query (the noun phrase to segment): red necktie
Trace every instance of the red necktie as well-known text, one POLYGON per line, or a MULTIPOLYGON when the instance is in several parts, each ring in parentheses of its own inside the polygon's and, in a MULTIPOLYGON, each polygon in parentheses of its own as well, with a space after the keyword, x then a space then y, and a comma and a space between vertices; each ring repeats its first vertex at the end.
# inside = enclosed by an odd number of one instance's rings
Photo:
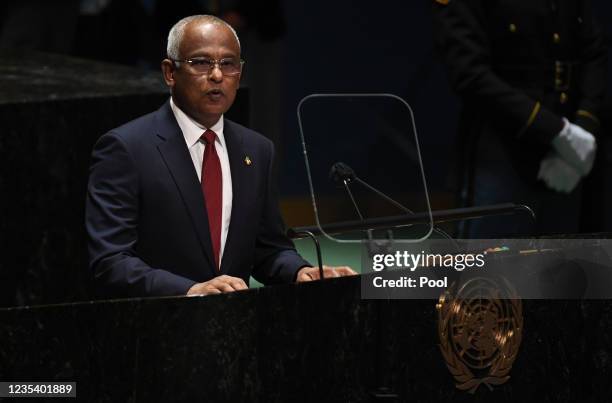
POLYGON ((215 144, 216 133, 211 130, 206 130, 202 137, 206 144, 203 159, 201 181, 208 217, 210 234, 211 238, 216 267, 220 270, 221 223, 222 219, 222 172, 219 158, 216 151, 215 144))

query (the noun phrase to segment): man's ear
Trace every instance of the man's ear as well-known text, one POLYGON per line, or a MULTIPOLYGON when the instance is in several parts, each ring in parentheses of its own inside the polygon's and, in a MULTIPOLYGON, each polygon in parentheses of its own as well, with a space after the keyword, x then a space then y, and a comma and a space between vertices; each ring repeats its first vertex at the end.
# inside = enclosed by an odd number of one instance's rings
POLYGON ((238 77, 238 87, 240 88, 242 84, 242 75, 243 77, 242 71, 238 77))
POLYGON ((161 63, 161 68, 164 80, 168 86, 168 87, 172 88, 174 85, 174 74, 175 68, 174 63, 170 60, 168 59, 164 59, 161 63))

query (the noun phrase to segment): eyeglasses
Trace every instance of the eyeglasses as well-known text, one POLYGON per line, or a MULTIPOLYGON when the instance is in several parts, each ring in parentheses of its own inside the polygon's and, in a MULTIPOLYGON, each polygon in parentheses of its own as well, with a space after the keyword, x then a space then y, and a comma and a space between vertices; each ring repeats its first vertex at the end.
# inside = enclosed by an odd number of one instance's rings
POLYGON ((187 63, 193 71, 199 74, 207 75, 211 74, 216 65, 224 76, 234 76, 239 75, 245 62, 241 60, 230 58, 226 58, 218 60, 198 57, 189 59, 179 60, 171 59, 175 64, 182 63, 187 63))

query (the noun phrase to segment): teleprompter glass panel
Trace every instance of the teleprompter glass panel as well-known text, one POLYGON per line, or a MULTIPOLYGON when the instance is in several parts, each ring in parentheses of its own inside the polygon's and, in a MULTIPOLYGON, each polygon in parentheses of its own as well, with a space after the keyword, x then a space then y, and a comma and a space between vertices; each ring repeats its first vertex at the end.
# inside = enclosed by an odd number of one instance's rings
POLYGON ((409 105, 399 97, 389 94, 313 94, 302 99, 297 109, 300 132, 313 206, 318 227, 329 238, 340 241, 358 241, 366 239, 400 239, 417 242, 428 237, 432 230, 431 211, 414 116, 409 105))

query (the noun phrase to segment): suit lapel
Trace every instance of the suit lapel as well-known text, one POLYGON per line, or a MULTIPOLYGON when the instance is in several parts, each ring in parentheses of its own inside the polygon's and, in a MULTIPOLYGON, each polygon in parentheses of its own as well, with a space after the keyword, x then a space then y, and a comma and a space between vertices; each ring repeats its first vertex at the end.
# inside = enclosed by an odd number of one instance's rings
POLYGON ((171 110, 169 101, 157 111, 157 122, 158 136, 164 140, 158 145, 158 149, 168 168, 188 211, 204 252, 209 262, 208 266, 214 275, 216 274, 209 229, 208 219, 205 210, 205 202, 201 187, 182 133, 171 110))
POLYGON ((248 185, 248 181, 245 175, 245 163, 244 136, 242 132, 238 130, 232 122, 225 119, 224 128, 224 135, 227 148, 230 166, 232 183, 232 204, 230 225, 221 264, 221 273, 229 273, 235 253, 240 253, 236 250, 237 241, 240 235, 240 223, 245 221, 244 216, 248 211, 248 202, 243 195, 243 189, 248 185))

